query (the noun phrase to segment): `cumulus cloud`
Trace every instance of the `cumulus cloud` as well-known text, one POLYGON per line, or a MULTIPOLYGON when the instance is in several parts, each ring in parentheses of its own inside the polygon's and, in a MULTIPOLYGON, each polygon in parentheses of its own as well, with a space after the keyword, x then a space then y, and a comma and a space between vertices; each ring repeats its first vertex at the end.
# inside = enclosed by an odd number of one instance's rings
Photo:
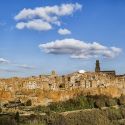
POLYGON ((67 35, 71 34, 71 31, 67 29, 59 29, 58 32, 60 35, 67 35))
POLYGON ((9 62, 9 61, 3 58, 0 58, 0 64, 8 64, 9 62))
POLYGON ((50 24, 39 19, 37 19, 35 20, 29 21, 25 23, 26 22, 21 22, 16 25, 16 28, 20 29, 29 28, 27 29, 32 29, 40 31, 44 31, 52 29, 52 26, 50 24))
MULTIPOLYGON (((24 22, 18 22, 16 27, 19 29, 28 28, 29 28, 29 22, 31 23, 33 21, 37 19, 41 20, 40 26, 43 23, 46 23, 47 27, 50 27, 46 29, 51 29, 50 26, 51 24, 51 28, 54 23, 55 25, 60 26, 61 24, 60 17, 64 16, 68 16, 73 14, 76 11, 81 9, 82 7, 83 6, 77 3, 73 4, 71 3, 69 4, 63 4, 59 6, 57 5, 53 6, 37 7, 34 9, 29 9, 31 8, 27 9, 25 8, 18 13, 14 18, 15 20, 20 21, 20 20, 24 22)), ((39 30, 38 26, 37 28, 32 28, 36 30, 38 29, 39 30)), ((34 23, 39 23, 40 22, 36 22, 34 23)), ((36 25, 38 24, 34 24, 36 25)))
POLYGON ((42 50, 47 53, 53 54, 57 55, 55 54, 66 54, 70 56, 72 58, 81 58, 85 59, 92 58, 100 57, 113 58, 119 55, 121 52, 122 51, 121 48, 113 47, 109 47, 99 44, 101 43, 95 42, 90 43, 74 39, 64 39, 62 40, 58 40, 49 42, 44 44, 40 44, 39 47, 42 50))

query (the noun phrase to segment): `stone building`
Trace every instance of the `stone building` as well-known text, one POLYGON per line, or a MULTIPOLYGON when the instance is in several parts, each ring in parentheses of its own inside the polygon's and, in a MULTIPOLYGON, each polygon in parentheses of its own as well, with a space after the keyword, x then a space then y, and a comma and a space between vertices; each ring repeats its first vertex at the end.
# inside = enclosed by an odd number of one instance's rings
MULTIPOLYGON (((24 78, 19 78, 17 77, 5 79, 0 79, 0 101, 10 101, 14 99, 19 99, 22 101, 27 101, 25 100, 30 99, 34 102, 33 104, 37 103, 38 105, 41 101, 44 102, 43 100, 47 100, 48 103, 53 97, 54 99, 60 95, 62 94, 60 93, 71 91, 77 89, 79 89, 85 91, 89 90, 91 91, 101 89, 101 90, 109 88, 117 88, 123 93, 125 93, 125 75, 116 75, 115 71, 114 70, 108 71, 103 71, 101 70, 99 60, 97 60, 96 63, 95 68, 95 72, 76 72, 69 74, 60 76, 54 71, 49 75, 41 75, 32 77, 24 78), (55 94, 50 94, 53 93, 55 94)), ((69 98, 71 95, 68 97, 68 95, 66 96, 61 95, 63 96, 58 98, 64 98, 64 97, 69 98)), ((107 91, 112 94, 108 89, 107 91)))
POLYGON ((115 70, 102 71, 101 72, 100 64, 99 60, 96 60, 95 72, 100 72, 111 75, 116 75, 116 74, 115 70))

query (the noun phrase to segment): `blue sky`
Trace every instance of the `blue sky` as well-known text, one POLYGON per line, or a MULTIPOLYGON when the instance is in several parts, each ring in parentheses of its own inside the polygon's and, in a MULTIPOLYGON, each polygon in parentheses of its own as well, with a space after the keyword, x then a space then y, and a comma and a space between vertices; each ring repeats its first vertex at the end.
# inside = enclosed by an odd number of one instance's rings
POLYGON ((22 76, 26 76, 42 74, 47 74, 51 72, 51 70, 56 70, 60 74, 64 74, 83 69, 87 71, 94 71, 94 64, 96 59, 100 59, 101 63, 101 67, 105 70, 111 69, 115 69, 119 74, 125 74, 125 64, 124 66, 125 58, 125 54, 124 52, 125 48, 124 44, 125 40, 125 1, 123 0, 71 0, 17 0, 1 0, 0 7, 0 77, 22 76), (69 11, 69 7, 58 11, 53 8, 55 6, 60 9, 62 6, 70 5, 71 9, 69 11), (50 19, 49 22, 43 15, 43 10, 50 19), (39 11, 40 15, 38 15, 35 8, 39 8, 38 7, 43 9, 39 11), (52 12, 44 8, 48 5, 52 12), (20 14, 25 7, 26 11, 20 14), (31 14, 28 12, 28 9, 32 10, 31 14), (53 22, 52 18, 56 19, 53 22), (27 16, 23 16, 27 13, 27 16), (112 49, 113 46, 116 49, 112 49))

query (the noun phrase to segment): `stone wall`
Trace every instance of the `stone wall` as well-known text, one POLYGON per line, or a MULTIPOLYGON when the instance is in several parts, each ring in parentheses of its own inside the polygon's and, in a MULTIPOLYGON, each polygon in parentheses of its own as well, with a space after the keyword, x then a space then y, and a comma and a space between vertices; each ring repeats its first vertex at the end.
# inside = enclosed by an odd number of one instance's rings
POLYGON ((92 95, 103 94, 108 96, 117 97, 124 93, 125 87, 125 76, 118 76, 110 75, 103 73, 88 72, 82 73, 74 72, 76 73, 69 74, 64 76, 59 76, 54 73, 51 75, 43 75, 25 78, 17 78, 17 77, 6 79, 0 79, 0 102, 4 102, 19 99, 23 102, 27 101, 25 100, 31 99, 34 106, 35 105, 44 104, 48 104, 49 102, 58 101, 63 101, 73 97, 77 95, 78 94, 82 93, 86 95, 90 94, 92 95))

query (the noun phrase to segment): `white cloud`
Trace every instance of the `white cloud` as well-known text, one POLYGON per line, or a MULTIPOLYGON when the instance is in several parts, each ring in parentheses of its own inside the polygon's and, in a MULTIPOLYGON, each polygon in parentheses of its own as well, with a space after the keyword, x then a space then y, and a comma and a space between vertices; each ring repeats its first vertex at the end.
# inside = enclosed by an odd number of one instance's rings
POLYGON ((0 64, 8 64, 9 62, 9 61, 3 58, 0 58, 0 64))
POLYGON ((24 64, 25 65, 18 65, 19 68, 26 69, 35 69, 35 67, 24 64))
POLYGON ((42 18, 43 19, 47 21, 47 22, 51 22, 52 20, 52 22, 57 20, 58 18, 58 16, 62 16, 69 15, 73 14, 73 12, 82 8, 82 5, 81 5, 77 3, 75 4, 63 4, 60 6, 54 5, 56 6, 54 6, 38 7, 34 9, 25 9, 25 8, 21 11, 20 12, 20 13, 15 16, 16 21, 17 20, 26 19, 32 19, 36 17, 42 18))
MULTIPOLYGON (((17 67, 18 68, 30 70, 31 69, 35 69, 35 67, 33 66, 28 65, 24 64, 19 64, 11 62, 10 61, 3 58, 0 58, 0 64, 5 64, 11 66, 17 67)), ((15 72, 15 70, 7 69, 0 69, 0 72, 15 72)))
POLYGON ((96 42, 90 43, 74 39, 62 39, 64 40, 59 40, 48 42, 50 43, 40 44, 39 47, 40 49, 47 53, 53 54, 57 55, 55 54, 66 54, 70 56, 72 58, 81 58, 85 59, 99 57, 113 58, 117 56, 121 53, 122 50, 120 48, 112 47, 108 47, 100 44, 96 42))
POLYGON ((20 71, 8 69, 0 69, 0 73, 15 73, 20 71))
POLYGON ((67 35, 71 34, 71 31, 67 29, 59 29, 58 32, 60 35, 67 35))
MULTIPOLYGON (((83 6, 77 3, 73 4, 72 3, 68 4, 63 4, 59 6, 57 5, 53 6, 37 7, 34 9, 27 9, 25 8, 18 13, 14 18, 15 20, 20 21, 22 20, 21 24, 20 22, 19 22, 16 27, 20 29, 27 28, 29 27, 29 22, 33 22, 31 21, 38 19, 45 23, 47 23, 46 26, 48 23, 48 28, 50 24, 52 28, 53 23, 54 24, 56 25, 59 26, 61 25, 60 17, 64 16, 68 16, 73 14, 76 11, 81 9, 82 7, 83 6)), ((39 30, 38 28, 31 28, 36 30, 38 29, 39 30)), ((34 23, 38 23, 40 22, 36 22, 34 23)))
POLYGON ((40 31, 44 31, 52 29, 51 25, 50 24, 39 19, 35 20, 34 20, 26 22, 27 23, 21 22, 17 23, 16 28, 20 29, 29 28, 27 29, 32 29, 40 31))

